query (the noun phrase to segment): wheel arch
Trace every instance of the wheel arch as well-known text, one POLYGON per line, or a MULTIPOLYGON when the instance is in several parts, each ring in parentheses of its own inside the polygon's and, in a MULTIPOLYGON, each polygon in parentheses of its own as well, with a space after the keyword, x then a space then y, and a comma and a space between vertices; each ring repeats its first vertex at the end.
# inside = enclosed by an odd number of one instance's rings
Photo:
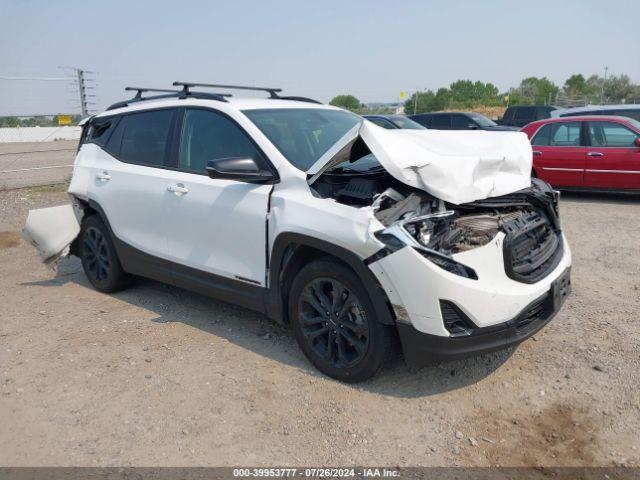
POLYGON ((302 234, 294 233, 281 233, 275 239, 271 253, 269 273, 269 290, 266 308, 269 317, 286 324, 289 323, 287 306, 289 289, 296 273, 309 262, 319 258, 332 258, 337 260, 355 273, 360 280, 374 306, 379 322, 388 325, 396 325, 393 311, 383 288, 361 258, 347 249, 319 239, 302 234))

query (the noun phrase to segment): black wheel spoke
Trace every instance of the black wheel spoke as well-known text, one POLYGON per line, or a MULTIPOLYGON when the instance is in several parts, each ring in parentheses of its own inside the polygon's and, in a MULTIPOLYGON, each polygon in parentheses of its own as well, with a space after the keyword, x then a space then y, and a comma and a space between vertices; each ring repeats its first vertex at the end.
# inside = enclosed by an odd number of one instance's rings
POLYGON ((328 361, 332 361, 333 359, 334 354, 335 338, 335 334, 333 330, 329 330, 329 332, 327 336, 327 343, 324 358, 328 361))
POLYGON ((89 227, 86 231, 82 241, 84 258, 83 259, 86 269, 88 275, 95 281, 102 282, 109 279, 111 268, 111 264, 109 247, 103 234, 97 228, 89 227))
POLYGON ((359 362, 367 352, 369 325, 365 312, 358 298, 346 285, 334 278, 315 278, 303 290, 298 303, 298 317, 300 326, 305 339, 311 349, 321 360, 339 368, 346 368, 359 362))
POLYGON ((305 331, 305 334, 308 339, 313 341, 314 340, 320 336, 325 334, 329 331, 329 327, 324 325, 319 328, 315 330, 307 331, 305 331))

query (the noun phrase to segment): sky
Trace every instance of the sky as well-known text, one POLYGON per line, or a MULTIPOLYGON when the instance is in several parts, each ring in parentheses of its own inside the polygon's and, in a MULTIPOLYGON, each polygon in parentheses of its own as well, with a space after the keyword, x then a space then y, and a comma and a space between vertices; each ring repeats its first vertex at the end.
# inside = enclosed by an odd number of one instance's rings
MULTIPOLYGON (((73 72, 59 67, 72 66, 94 71, 96 111, 130 95, 122 90, 126 85, 168 88, 174 80, 282 87, 287 94, 308 96, 327 102, 335 95, 349 92, 364 102, 388 102, 397 100, 399 92, 441 88, 461 78, 493 83, 503 92, 528 76, 545 76, 561 86, 572 73, 603 74, 606 65, 610 75, 628 74, 635 83, 640 83, 640 30, 637 0, 602 0, 470 1, 379 1, 289 0, 257 1, 227 0, 223 2, 194 0, 184 1, 0 0, 0 76, 63 77, 73 72)), ((0 115, 73 113, 79 111, 72 85, 67 82, 0 81, 0 115)))

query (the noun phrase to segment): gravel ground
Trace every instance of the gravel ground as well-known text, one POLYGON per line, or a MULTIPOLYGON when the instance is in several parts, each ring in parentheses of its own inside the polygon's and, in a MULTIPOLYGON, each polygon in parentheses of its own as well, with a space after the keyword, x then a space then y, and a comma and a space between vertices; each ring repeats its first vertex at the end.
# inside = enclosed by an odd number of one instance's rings
POLYGON ((640 465, 640 374, 640 240, 640 199, 610 196, 564 195, 561 207, 564 229, 574 251, 573 293, 558 316, 534 338, 513 350, 412 371, 398 360, 370 382, 350 387, 322 376, 304 359, 289 331, 252 312, 150 281, 140 280, 131 290, 108 296, 91 289, 76 258, 64 259, 55 273, 38 262, 34 250, 18 238, 28 209, 66 202, 64 192, 31 189, 0 192, 0 465, 73 465, 96 466, 133 465, 363 465, 584 466, 640 465))

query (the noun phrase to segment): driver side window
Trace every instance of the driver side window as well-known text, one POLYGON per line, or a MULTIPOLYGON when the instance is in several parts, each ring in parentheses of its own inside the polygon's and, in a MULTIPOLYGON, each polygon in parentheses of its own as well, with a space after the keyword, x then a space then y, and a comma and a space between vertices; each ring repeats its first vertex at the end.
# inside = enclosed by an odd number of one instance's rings
POLYGON ((206 175, 206 165, 208 161, 217 159, 237 157, 254 159, 260 165, 266 164, 262 155, 244 131, 235 122, 223 115, 209 110, 199 109, 187 109, 184 116, 180 143, 179 164, 179 169, 186 172, 206 175))

